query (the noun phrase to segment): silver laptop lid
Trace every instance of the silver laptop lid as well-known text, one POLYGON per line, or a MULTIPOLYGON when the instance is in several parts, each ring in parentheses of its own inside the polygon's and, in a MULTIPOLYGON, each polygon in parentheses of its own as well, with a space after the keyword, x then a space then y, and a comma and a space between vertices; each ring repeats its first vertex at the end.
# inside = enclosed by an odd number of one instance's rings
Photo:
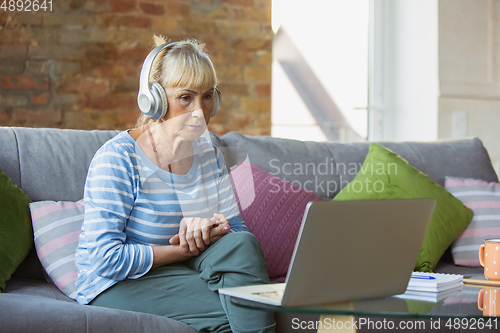
POLYGON ((294 306, 360 299, 404 293, 418 257, 435 205, 435 199, 420 199, 374 200, 310 202, 306 209, 288 272, 282 306, 294 306))

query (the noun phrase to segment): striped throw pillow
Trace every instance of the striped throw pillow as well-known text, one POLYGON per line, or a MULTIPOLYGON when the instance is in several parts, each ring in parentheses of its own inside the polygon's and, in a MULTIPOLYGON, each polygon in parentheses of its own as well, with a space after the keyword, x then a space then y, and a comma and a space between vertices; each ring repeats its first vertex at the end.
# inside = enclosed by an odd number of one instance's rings
POLYGON ((40 261, 47 274, 55 285, 67 296, 74 299, 76 295, 75 282, 77 277, 77 273, 75 263, 75 250, 78 244, 78 240, 84 216, 84 205, 83 199, 77 202, 66 202, 44 201, 34 202, 30 204, 33 227, 35 247, 40 261))
POLYGON ((452 255, 456 265, 476 267, 480 265, 478 257, 479 248, 484 239, 500 237, 500 183, 491 183, 481 180, 450 177, 446 177, 445 184, 445 188, 465 205, 473 211, 473 218, 468 226, 456 239, 451 246, 452 255))

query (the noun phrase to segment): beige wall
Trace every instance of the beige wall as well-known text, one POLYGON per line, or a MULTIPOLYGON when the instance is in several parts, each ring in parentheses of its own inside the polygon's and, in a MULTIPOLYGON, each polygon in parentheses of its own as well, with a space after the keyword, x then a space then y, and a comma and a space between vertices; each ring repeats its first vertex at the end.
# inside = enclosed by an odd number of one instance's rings
POLYGON ((439 0, 439 73, 440 89, 438 125, 438 138, 480 137, 487 149, 497 173, 500 174, 500 0, 439 0))

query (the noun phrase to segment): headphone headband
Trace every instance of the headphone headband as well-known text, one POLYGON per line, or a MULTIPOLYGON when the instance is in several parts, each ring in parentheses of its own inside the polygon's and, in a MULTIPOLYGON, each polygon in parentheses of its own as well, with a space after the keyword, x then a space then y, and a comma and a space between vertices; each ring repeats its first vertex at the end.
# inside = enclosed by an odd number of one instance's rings
MULTIPOLYGON (((141 71, 139 81, 138 105, 141 111, 150 118, 155 121, 164 117, 168 109, 168 104, 166 94, 164 89, 158 82, 149 82, 149 77, 154 60, 159 53, 170 45, 175 45, 176 42, 169 42, 156 47, 149 53, 144 62, 141 71)), ((217 87, 215 86, 213 98, 213 108, 210 117, 214 117, 221 105, 221 94, 217 87)))

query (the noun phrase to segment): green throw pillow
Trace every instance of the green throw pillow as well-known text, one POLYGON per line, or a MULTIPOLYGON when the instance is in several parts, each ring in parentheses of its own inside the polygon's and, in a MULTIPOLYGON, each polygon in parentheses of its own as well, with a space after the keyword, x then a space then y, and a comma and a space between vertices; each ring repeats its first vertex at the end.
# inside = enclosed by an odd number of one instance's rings
POLYGON ((0 291, 4 290, 7 281, 32 248, 33 246, 33 235, 29 205, 31 201, 25 193, 15 184, 10 179, 4 172, 0 170, 0 269, 0 291))
POLYGON ((472 211, 442 187, 420 171, 408 164, 408 162, 392 151, 377 144, 372 143, 362 167, 356 176, 333 200, 360 200, 381 199, 436 198, 436 206, 421 249, 416 265, 414 270, 430 272, 434 269, 443 254, 456 237, 462 232, 472 219, 472 211))

